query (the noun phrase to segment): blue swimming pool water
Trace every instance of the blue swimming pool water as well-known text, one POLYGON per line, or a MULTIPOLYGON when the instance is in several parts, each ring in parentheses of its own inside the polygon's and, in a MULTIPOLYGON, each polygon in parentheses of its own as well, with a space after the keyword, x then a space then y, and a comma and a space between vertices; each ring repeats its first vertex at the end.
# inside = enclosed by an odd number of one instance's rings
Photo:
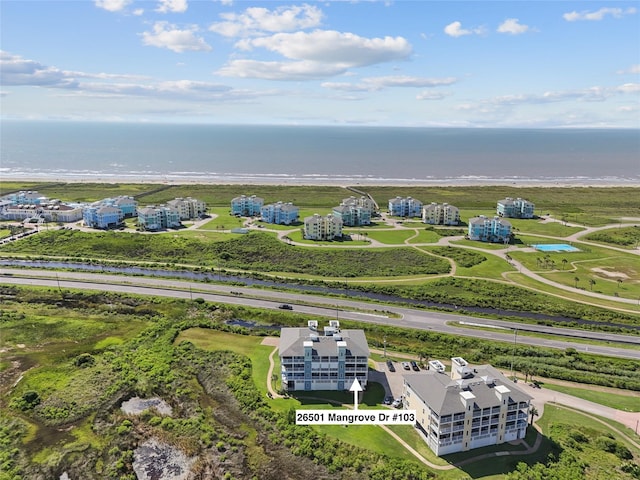
POLYGON ((535 249, 540 251, 547 252, 575 252, 580 251, 579 249, 570 245, 566 244, 538 244, 536 245, 532 245, 535 249))

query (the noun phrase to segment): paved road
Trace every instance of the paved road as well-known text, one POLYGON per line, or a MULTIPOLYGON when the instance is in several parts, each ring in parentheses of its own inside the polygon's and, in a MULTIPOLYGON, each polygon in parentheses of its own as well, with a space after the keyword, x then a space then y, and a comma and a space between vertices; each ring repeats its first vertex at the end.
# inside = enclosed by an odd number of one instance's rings
MULTIPOLYGON (((623 348, 612 343, 608 345, 590 345, 563 339, 529 337, 501 329, 480 330, 460 327, 451 322, 469 322, 486 325, 496 321, 473 317, 384 305, 361 301, 331 298, 322 296, 246 288, 226 285, 208 284, 132 276, 91 274, 82 272, 59 272, 11 269, 0 269, 0 284, 15 284, 86 290, 96 290, 180 298, 200 297, 208 301, 264 308, 275 308, 284 301, 293 305, 295 312, 354 320, 363 322, 435 331, 456 335, 480 338, 490 341, 503 341, 561 349, 572 348, 584 352, 640 360, 640 348, 623 348), (311 306, 307 303, 326 306, 311 306), (360 311, 344 310, 346 308, 360 311)), ((606 334, 611 342, 616 340, 639 345, 638 336, 606 334)), ((572 330, 571 335, 593 336, 594 332, 572 330)), ((595 331, 597 338, 604 339, 605 335, 595 331)))

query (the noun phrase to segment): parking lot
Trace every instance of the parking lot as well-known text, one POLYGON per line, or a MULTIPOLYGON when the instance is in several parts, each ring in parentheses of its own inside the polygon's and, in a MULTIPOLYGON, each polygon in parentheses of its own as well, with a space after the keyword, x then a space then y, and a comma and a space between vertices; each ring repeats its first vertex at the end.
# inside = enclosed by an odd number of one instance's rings
MULTIPOLYGON (((403 375, 411 373, 420 373, 411 369, 407 370, 403 368, 402 362, 394 361, 393 364, 396 372, 390 372, 385 362, 376 362, 376 371, 370 372, 369 381, 377 382, 384 386, 386 395, 391 395, 394 399, 398 398, 402 395, 403 387, 403 375)), ((426 372, 426 370, 420 369, 420 372, 426 372)))

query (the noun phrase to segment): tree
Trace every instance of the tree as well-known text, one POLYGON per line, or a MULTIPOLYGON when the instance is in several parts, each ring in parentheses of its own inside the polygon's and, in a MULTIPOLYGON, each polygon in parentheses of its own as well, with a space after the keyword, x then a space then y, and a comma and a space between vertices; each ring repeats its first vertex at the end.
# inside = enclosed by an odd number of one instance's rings
POLYGON ((620 286, 623 282, 624 281, 620 278, 617 279, 617 285, 619 289, 620 286))
POLYGON ((596 282, 593 278, 589 279, 589 283, 591 288, 591 291, 593 291, 593 286, 594 286, 596 282))
POLYGON ((579 277, 575 276, 577 277, 574 277, 575 284, 575 288, 577 288, 578 282, 580 281, 579 277))
POLYGON ((530 410, 529 412, 531 416, 530 423, 531 426, 533 423, 534 417, 538 416, 539 414, 537 408, 533 405, 530 406, 530 410))
POLYGON ((565 258, 563 258, 562 261, 563 266, 563 270, 565 269, 566 265, 568 262, 569 261, 565 258))

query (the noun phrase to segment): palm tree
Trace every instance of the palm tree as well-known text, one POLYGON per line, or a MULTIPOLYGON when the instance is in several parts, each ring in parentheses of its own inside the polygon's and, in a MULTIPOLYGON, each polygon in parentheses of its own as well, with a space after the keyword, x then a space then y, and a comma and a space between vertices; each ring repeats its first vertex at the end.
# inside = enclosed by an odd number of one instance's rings
POLYGON ((530 406, 530 410, 529 412, 531 416, 530 423, 531 426, 533 423, 534 417, 539 415, 537 408, 533 405, 530 406))
POLYGON ((566 265, 568 262, 569 261, 565 258, 562 259, 563 266, 563 270, 565 269, 566 265))
POLYGON ((619 289, 620 286, 623 282, 624 281, 620 278, 617 279, 617 285, 619 289))
POLYGON ((575 284, 575 288, 577 288, 578 282, 580 281, 579 277, 575 276, 577 277, 574 277, 575 284))
POLYGON ((593 278, 589 279, 590 287, 591 287, 591 291, 593 291, 593 284, 594 286, 596 282, 593 278))

